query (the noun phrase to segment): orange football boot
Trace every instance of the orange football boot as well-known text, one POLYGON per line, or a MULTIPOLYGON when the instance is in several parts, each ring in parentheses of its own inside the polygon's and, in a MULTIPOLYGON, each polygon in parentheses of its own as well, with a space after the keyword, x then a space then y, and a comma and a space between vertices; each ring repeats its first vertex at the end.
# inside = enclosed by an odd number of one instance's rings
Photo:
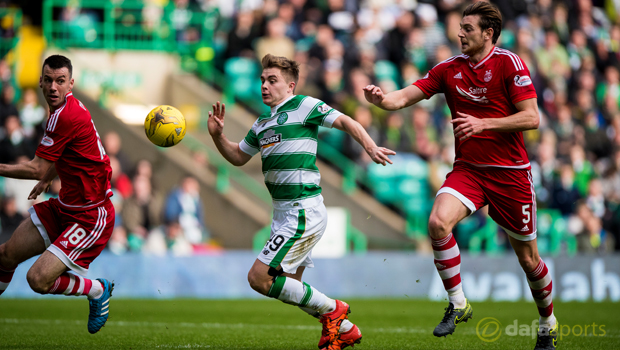
POLYGON ((339 350, 344 349, 350 346, 354 347, 355 344, 359 344, 361 342, 362 336, 361 332, 357 326, 353 324, 353 327, 349 331, 344 333, 340 333, 337 339, 328 346, 327 350, 339 350))
POLYGON ((321 315, 318 321, 323 324, 322 334, 321 338, 319 342, 319 349, 323 349, 333 342, 338 339, 340 326, 343 320, 347 319, 350 312, 350 308, 348 304, 339 300, 336 300, 336 307, 334 311, 321 315))

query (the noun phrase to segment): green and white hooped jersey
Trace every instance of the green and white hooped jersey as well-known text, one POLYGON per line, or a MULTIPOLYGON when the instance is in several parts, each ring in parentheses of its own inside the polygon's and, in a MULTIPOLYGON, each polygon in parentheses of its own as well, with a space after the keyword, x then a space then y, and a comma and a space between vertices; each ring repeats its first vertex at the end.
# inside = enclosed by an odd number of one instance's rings
POLYGON ((322 101, 312 97, 300 95, 294 95, 258 118, 245 138, 239 144, 241 150, 252 156, 260 152, 262 159, 262 171, 265 179, 265 183, 272 197, 274 209, 298 209, 314 207, 322 202, 320 182, 320 174, 316 165, 316 157, 318 142, 318 127, 322 126, 331 128, 333 123, 342 113, 330 107, 322 101))

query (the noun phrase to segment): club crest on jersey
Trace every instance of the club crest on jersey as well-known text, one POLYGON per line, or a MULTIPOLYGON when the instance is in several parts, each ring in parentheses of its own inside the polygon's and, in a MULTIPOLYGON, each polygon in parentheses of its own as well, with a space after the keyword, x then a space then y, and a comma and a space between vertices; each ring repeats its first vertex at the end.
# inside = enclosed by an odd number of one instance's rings
POLYGON ((275 130, 271 129, 266 132, 265 133, 263 137, 259 140, 259 144, 261 148, 266 148, 274 146, 276 144, 281 142, 282 138, 282 134, 275 134, 275 130))
POLYGON ((327 112, 332 108, 326 104, 322 104, 324 105, 321 105, 317 108, 318 110, 321 114, 325 114, 327 112))
POLYGON ((516 75, 514 78, 514 82, 516 86, 521 87, 527 86, 533 83, 530 77, 528 76, 524 76, 516 75))
POLYGON ((287 121, 288 117, 287 113, 283 112, 284 113, 280 113, 277 118, 277 123, 280 125, 284 124, 287 121))
POLYGON ((484 76, 484 80, 485 82, 489 82, 492 78, 492 74, 491 70, 487 70, 484 76))
POLYGON ((44 136, 41 141, 41 144, 48 147, 53 145, 54 143, 53 139, 52 138, 48 136, 44 136))

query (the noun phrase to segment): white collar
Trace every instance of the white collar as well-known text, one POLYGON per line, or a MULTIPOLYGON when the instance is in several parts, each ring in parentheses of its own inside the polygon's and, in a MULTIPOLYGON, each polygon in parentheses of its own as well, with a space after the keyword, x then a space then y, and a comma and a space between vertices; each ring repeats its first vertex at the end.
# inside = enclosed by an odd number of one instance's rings
POLYGON ((290 100, 296 96, 297 95, 291 95, 282 102, 276 106, 271 108, 271 114, 274 115, 280 107, 290 100))

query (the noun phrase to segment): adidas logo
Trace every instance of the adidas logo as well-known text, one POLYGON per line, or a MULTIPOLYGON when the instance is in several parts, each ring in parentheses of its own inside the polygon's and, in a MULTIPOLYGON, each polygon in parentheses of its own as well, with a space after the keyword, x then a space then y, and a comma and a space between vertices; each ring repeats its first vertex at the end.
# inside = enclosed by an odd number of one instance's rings
POLYGON ((439 263, 436 263, 435 266, 439 269, 444 269, 446 266, 439 263))
POLYGON ((462 79, 462 76, 461 72, 457 73, 453 78, 458 79, 462 79))
POLYGON ((61 241, 60 243, 63 247, 67 248, 68 242, 66 241, 61 241))
POLYGON ((543 290, 543 291, 539 293, 537 297, 541 299, 543 299, 548 295, 551 293, 547 290, 543 290))
POLYGON ((529 229, 527 225, 525 225, 524 228, 523 228, 519 231, 524 232, 529 230, 529 229))

